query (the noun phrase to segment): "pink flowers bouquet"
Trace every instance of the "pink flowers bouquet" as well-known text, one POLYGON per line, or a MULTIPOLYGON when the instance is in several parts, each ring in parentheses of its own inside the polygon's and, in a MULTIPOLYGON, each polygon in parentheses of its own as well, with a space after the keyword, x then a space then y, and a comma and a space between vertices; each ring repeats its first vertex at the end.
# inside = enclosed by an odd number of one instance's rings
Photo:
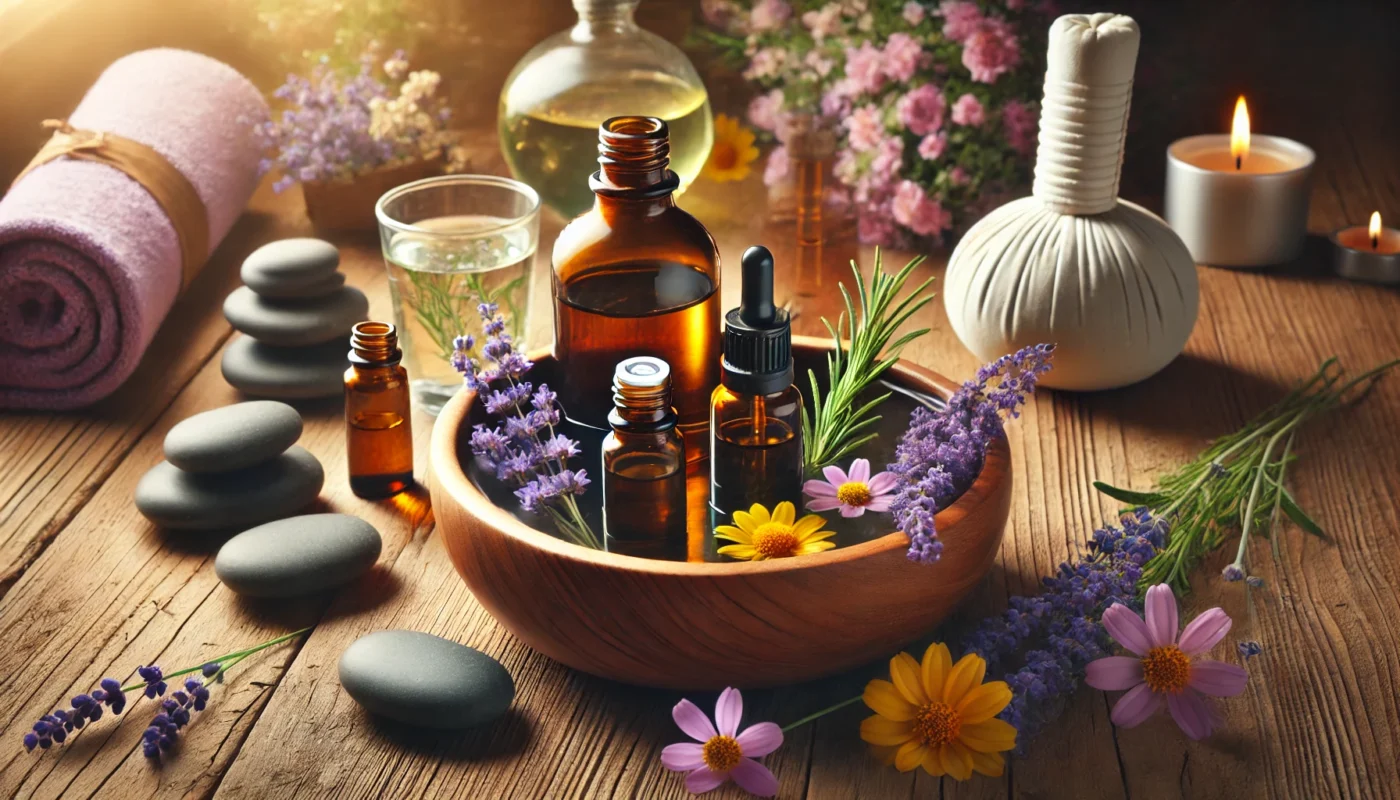
POLYGON ((1038 111, 1034 103, 1043 75, 1044 37, 1051 11, 1046 0, 944 0, 940 3, 891 0, 708 0, 702 6, 712 29, 703 35, 743 65, 743 76, 761 89, 748 108, 749 122, 777 139, 763 177, 770 186, 786 180, 790 167, 787 131, 794 115, 817 117, 840 134, 833 172, 841 185, 839 198, 854 205, 861 241, 892 246, 917 238, 935 238, 975 218, 978 212, 1027 179, 1029 159, 1035 148, 1038 111))

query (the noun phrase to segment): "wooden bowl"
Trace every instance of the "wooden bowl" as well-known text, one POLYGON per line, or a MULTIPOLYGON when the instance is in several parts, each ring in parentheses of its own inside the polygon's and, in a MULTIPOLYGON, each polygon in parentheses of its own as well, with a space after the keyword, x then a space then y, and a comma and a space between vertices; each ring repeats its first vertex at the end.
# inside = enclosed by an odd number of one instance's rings
MULTIPOLYGON (((465 474, 471 425, 483 417, 472 393, 463 390, 443 408, 432 434, 429 484, 438 528, 456 567, 480 603, 511 632, 543 654, 581 671, 632 684, 690 690, 790 684, 842 671, 890 655, 932 629, 950 613, 993 564, 1009 512, 1011 491, 1009 448, 1003 438, 990 447, 981 476, 960 499, 937 515, 936 522, 944 548, 941 560, 930 567, 906 560, 907 537, 898 531, 873 540, 812 555, 758 562, 692 563, 645 559, 582 548, 530 527, 491 502, 465 474)), ((903 361, 888 373, 895 384, 945 398, 958 388, 951 380, 903 361)), ((795 336, 798 360, 815 361, 826 351, 825 340, 795 336)))

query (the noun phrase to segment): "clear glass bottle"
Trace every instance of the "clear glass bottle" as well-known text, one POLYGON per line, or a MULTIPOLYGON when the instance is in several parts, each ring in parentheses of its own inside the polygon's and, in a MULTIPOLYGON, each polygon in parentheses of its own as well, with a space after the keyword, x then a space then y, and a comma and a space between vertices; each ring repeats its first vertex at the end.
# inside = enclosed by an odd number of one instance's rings
POLYGON ((355 495, 365 498, 381 498, 394 495, 413 485, 413 452, 408 375, 400 362, 402 358, 395 327, 389 323, 366 321, 353 326, 348 358, 351 364, 345 374, 345 417, 347 425, 347 458, 350 486, 355 495))
POLYGON ((647 117, 616 117, 599 126, 599 171, 588 181, 597 197, 593 208, 564 227, 553 248, 553 283, 555 326, 554 355, 565 368, 558 390, 565 414, 574 421, 604 429, 612 407, 610 379, 617 362, 636 355, 654 356, 670 364, 673 400, 691 463, 708 455, 708 398, 719 379, 719 253, 712 236, 696 219, 675 205, 673 194, 679 179, 669 168, 668 128, 663 120, 647 117))
POLYGON ((546 38, 527 53, 510 73, 499 99, 498 124, 502 150, 514 176, 538 190, 545 203, 568 218, 584 212, 594 203, 586 181, 596 167, 596 130, 605 119, 624 114, 650 115, 666 121, 672 133, 672 167, 679 177, 682 192, 697 175, 707 158, 713 142, 713 122, 706 89, 690 61, 675 45, 639 27, 633 18, 639 0, 572 0, 579 17, 576 26, 546 38))
POLYGON ((711 504, 722 519, 759 502, 771 510, 778 502, 789 501, 800 505, 803 470, 803 445, 801 435, 801 395, 794 386, 789 313, 773 304, 773 262, 770 252, 764 247, 750 247, 743 255, 741 305, 726 314, 722 383, 714 390, 711 402, 711 504))
POLYGON ((685 559, 687 543, 686 460, 684 442, 677 429, 677 415, 671 404, 670 367, 661 359, 643 356, 628 359, 616 365, 613 386, 614 409, 608 417, 612 429, 602 444, 604 515, 604 526, 608 551, 649 557, 685 559))

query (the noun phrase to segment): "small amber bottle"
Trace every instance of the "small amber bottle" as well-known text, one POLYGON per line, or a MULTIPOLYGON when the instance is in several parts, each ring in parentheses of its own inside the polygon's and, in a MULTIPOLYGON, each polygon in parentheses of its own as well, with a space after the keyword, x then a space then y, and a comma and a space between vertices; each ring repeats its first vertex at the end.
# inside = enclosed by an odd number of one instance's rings
POLYGON ((350 485, 355 495, 366 498, 384 498, 398 493, 414 484, 409 385, 406 370, 400 364, 403 352, 398 348, 396 328, 390 323, 367 321, 353 326, 348 357, 351 364, 345 374, 345 416, 347 424, 347 457, 350 485))
POLYGON ((743 254, 741 305, 726 314, 721 383, 713 392, 711 407, 711 506, 725 518, 758 502, 770 509, 782 501, 801 503, 803 448, 801 436, 801 396, 794 386, 789 313, 773 303, 773 261, 770 252, 764 247, 751 247, 743 254))
POLYGON ((607 426, 609 378, 617 362, 634 355, 649 355, 670 364, 673 399, 690 462, 702 460, 708 452, 707 425, 709 396, 719 378, 719 253, 712 236, 696 219, 676 206, 673 195, 680 182, 669 166, 668 130, 665 121, 650 117, 614 117, 600 125, 599 169, 589 181, 596 198, 594 207, 565 226, 552 249, 555 333, 554 354, 564 369, 558 392, 565 414, 574 421, 600 428, 607 426))
POLYGON ((683 559, 686 553, 687 506, 686 501, 686 447, 677 427, 677 415, 671 404, 671 375, 669 365, 661 359, 646 356, 629 358, 616 365, 613 390, 614 407, 608 418, 612 429, 602 444, 604 515, 607 550, 648 557, 683 559))

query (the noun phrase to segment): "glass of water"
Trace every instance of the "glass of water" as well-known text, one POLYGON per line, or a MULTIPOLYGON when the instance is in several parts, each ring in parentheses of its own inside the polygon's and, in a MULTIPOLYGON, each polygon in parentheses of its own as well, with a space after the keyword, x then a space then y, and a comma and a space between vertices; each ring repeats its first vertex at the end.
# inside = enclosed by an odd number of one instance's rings
POLYGON ((506 178, 481 175, 450 175, 411 182, 391 190, 378 200, 376 211, 404 361, 415 402, 434 416, 462 385, 462 376, 450 365, 454 337, 468 333, 480 340, 479 303, 495 303, 504 319, 507 331, 523 350, 530 320, 529 298, 539 234, 539 195, 529 185, 506 178))

